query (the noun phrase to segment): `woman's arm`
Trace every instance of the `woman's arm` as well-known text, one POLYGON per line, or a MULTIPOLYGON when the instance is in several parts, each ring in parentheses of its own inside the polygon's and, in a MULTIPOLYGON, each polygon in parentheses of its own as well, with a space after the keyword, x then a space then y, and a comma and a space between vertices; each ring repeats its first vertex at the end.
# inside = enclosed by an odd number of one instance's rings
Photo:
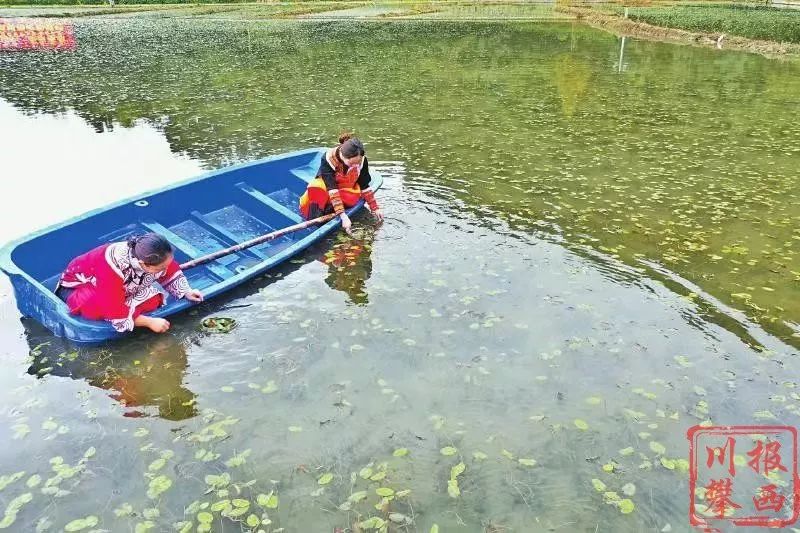
POLYGON ((203 300, 203 296, 201 292, 195 289, 192 289, 186 277, 180 268, 179 264, 174 259, 168 267, 165 273, 163 280, 162 285, 167 292, 177 299, 185 298, 194 302, 199 302, 203 300))
POLYGON ((362 196, 365 200, 371 212, 377 217, 379 221, 383 220, 383 214, 381 209, 375 198, 374 193, 370 186, 371 181, 371 177, 368 166, 368 161, 365 156, 358 180, 359 185, 362 191, 362 196))

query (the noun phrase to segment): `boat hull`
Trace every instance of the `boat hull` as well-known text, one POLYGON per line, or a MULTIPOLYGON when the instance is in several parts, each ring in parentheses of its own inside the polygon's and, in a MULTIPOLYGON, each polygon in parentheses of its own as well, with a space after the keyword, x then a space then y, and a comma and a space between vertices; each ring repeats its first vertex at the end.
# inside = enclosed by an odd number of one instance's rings
MULTIPOLYGON (((298 199, 317 172, 325 148, 314 148, 274 156, 212 171, 197 177, 109 205, 11 242, 0 250, 0 269, 8 275, 14 288, 18 308, 23 315, 37 320, 56 335, 78 343, 98 343, 122 337, 108 322, 86 320, 69 314, 67 305, 53 293, 60 274, 72 258, 104 243, 123 240, 132 235, 153 231, 164 235, 174 246, 176 259, 181 263, 296 223, 302 220, 298 210, 298 199)), ((202 290, 207 299, 222 294, 275 267, 341 227, 338 217, 322 226, 308 228, 188 270, 186 274, 192 286, 202 290)), ((154 316, 166 317, 181 312, 192 305, 189 301, 168 299, 167 304, 154 312, 154 316)), ((373 170, 371 187, 378 190, 382 183, 381 175, 373 170)), ((363 200, 347 211, 353 215, 363 208, 363 200)))

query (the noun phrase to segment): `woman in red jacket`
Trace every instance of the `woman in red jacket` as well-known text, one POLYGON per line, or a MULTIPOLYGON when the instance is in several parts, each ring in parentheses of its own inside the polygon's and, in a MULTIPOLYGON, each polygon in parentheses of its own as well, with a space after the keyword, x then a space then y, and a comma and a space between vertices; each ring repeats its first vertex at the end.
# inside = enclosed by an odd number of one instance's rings
POLYGON ((310 184, 300 200, 300 210, 305 219, 313 219, 334 212, 341 218, 342 226, 349 234, 351 226, 351 222, 344 209, 354 206, 363 197, 372 213, 379 221, 383 221, 383 214, 375 199, 374 193, 369 187, 371 179, 363 143, 357 138, 347 133, 340 136, 338 145, 328 150, 322 158, 317 176, 310 184))
POLYGON ((153 232, 140 236, 134 237, 125 242, 118 242, 100 246, 72 260, 60 278, 57 292, 64 297, 71 313, 92 320, 108 320, 118 332, 132 331, 136 327, 146 327, 157 333, 166 332, 171 325, 166 319, 146 315, 164 305, 164 296, 154 284, 158 283, 175 299, 185 298, 193 302, 203 301, 202 292, 191 288, 173 255, 172 245, 163 237, 153 232))

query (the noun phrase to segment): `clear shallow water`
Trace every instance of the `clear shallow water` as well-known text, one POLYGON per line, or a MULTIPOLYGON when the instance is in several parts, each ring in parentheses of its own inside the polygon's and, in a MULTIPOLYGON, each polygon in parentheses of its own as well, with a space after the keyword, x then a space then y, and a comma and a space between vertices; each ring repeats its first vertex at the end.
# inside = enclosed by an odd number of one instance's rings
MULTIPOLYGON (((709 162, 713 148, 729 173, 755 163, 741 154, 742 146, 771 161, 772 209, 788 218, 771 230, 791 240, 797 182, 792 182, 794 124, 779 117, 779 104, 791 103, 791 93, 767 96, 743 110, 741 93, 759 76, 791 82, 792 66, 748 56, 633 42, 621 77, 617 70, 618 42, 607 35, 568 25, 371 25, 368 38, 360 25, 303 23, 188 27, 179 21, 82 21, 78 27, 83 45, 77 54, 2 56, 0 107, 8 168, 38 176, 53 163, 22 150, 32 141, 14 131, 42 131, 41 152, 86 154, 84 167, 62 154, 63 174, 73 186, 57 192, 20 187, 20 201, 8 205, 10 234, 27 231, 40 217, 29 206, 44 202, 49 223, 74 213, 91 194, 124 195, 193 174, 196 170, 329 141, 343 123, 364 135, 375 166, 387 176, 381 199, 391 219, 378 229, 368 216, 358 220, 357 238, 334 238, 276 272, 177 319, 166 337, 139 336, 111 346, 76 351, 31 323, 17 319, 7 282, 3 287, 1 338, 7 365, 0 382, 2 474, 25 473, 0 491, 5 503, 30 492, 12 527, 30 531, 42 519, 58 530, 73 520, 96 515, 99 528, 118 532, 149 526, 159 532, 212 511, 214 531, 239 531, 242 525, 210 507, 237 498, 244 517, 266 511, 273 523, 264 530, 327 531, 395 511, 414 518, 410 531, 428 531, 435 522, 445 531, 654 531, 687 529, 687 475, 661 466, 660 457, 687 459, 686 428, 707 419, 719 424, 763 423, 767 410, 778 422, 795 423, 797 350, 785 330, 754 322, 724 305, 741 272, 693 277, 723 260, 671 264, 647 236, 610 217, 632 204, 639 224, 653 225, 659 215, 679 235, 685 182, 707 193, 717 169, 709 162), (683 134, 691 116, 742 121, 694 146, 683 134), (634 513, 623 515, 592 488, 595 477, 614 490, 635 483, 634 513), (693 76, 685 82, 699 92, 692 113, 677 106, 674 84, 689 62, 693 76), (240 326, 228 335, 202 335, 198 322, 211 315, 234 317, 240 326), (352 44, 360 66, 331 74, 329 67, 342 41, 352 44), (378 512, 378 487, 412 491, 378 512), (451 468, 463 460, 459 498, 447 494, 451 468), (258 494, 279 494, 278 508, 259 508, 258 494), (692 169, 649 161, 675 153, 692 169), (346 511, 338 507, 362 489, 369 496, 346 511), (667 266, 641 271, 634 253, 667 266), (665 135, 653 118, 660 109, 675 138, 665 135), (733 139, 731 132, 746 126, 764 134, 733 139), (653 189, 654 205, 625 195, 653 189), (42 493, 55 468, 66 478, 42 493), (366 481, 358 474, 371 463, 372 474, 385 479, 366 481), (612 459, 619 464, 615 474, 601 470, 612 459), (231 484, 208 489, 224 473, 231 484), (143 160, 119 160, 123 153, 142 154, 143 160), (609 200, 595 212, 581 208, 609 200), (766 143, 780 133, 787 143, 766 143), (120 178, 110 185, 105 169, 120 178)), ((762 204, 735 196, 733 189, 768 185, 732 174, 720 197, 708 234, 751 238, 747 254, 772 242, 757 239, 762 204)), ((765 293, 793 322, 792 285, 787 278, 765 293)))

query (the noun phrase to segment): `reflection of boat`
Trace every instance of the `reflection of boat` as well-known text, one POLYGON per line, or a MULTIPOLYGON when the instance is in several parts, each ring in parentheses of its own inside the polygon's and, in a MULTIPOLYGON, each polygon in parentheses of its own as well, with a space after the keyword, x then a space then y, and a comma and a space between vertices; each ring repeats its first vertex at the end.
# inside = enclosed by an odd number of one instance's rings
MULTIPOLYGON (((170 420, 183 420, 197 415, 196 395, 182 385, 187 365, 187 356, 184 346, 171 336, 150 338, 146 343, 136 342, 124 353, 112 353, 106 350, 70 351, 69 347, 56 340, 32 346, 32 361, 27 373, 38 376, 58 376, 87 381, 90 385, 109 391, 109 397, 125 406, 124 417, 156 416, 170 420)), ((29 343, 34 343, 29 333, 29 343)))
POLYGON ((371 250, 374 234, 365 227, 363 230, 355 230, 353 236, 339 235, 330 250, 326 252, 322 260, 329 268, 326 284, 333 289, 345 292, 354 304, 363 305, 368 303, 368 296, 365 289, 365 285, 372 272, 371 250))
MULTIPOLYGON (((109 323, 90 321, 69 315, 67 306, 52 293, 59 276, 70 259, 102 243, 123 240, 132 235, 153 231, 164 235, 174 245, 177 261, 183 262, 248 240, 252 238, 302 221, 297 209, 299 197, 316 174, 324 149, 316 148, 279 155, 210 172, 202 176, 105 207, 10 243, 0 251, 0 268, 10 276, 21 314, 34 318, 56 334, 77 342, 98 342, 120 336, 109 323)), ((210 297, 220 294, 280 263, 316 242, 340 226, 337 218, 320 227, 302 230, 196 267, 187 272, 190 283, 210 297)), ((171 301, 153 314, 157 316, 169 316, 189 306, 189 301, 171 301)), ((373 171, 371 187, 376 190, 382 183, 382 177, 373 171)), ((350 210, 351 214, 363 207, 362 201, 350 210)))

